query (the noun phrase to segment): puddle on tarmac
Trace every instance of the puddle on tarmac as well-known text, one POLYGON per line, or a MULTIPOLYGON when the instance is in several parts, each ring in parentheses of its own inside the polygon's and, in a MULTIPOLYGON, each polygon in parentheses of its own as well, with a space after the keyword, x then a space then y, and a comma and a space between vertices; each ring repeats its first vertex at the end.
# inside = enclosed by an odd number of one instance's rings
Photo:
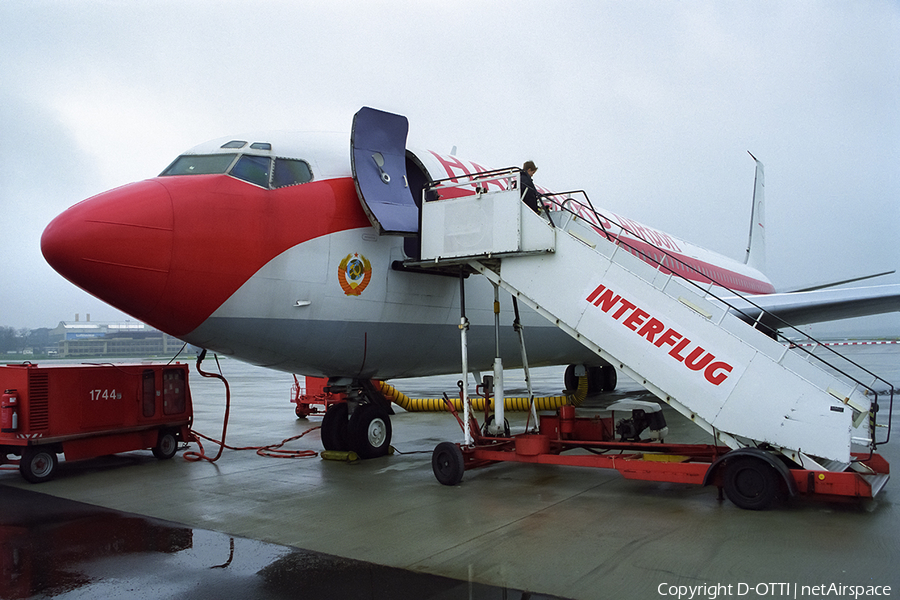
POLYGON ((315 599, 379 598, 394 600, 415 600, 463 598, 548 600, 556 597, 477 584, 236 537, 62 499, 29 490, 0 486, 0 598, 11 599, 141 598, 147 600, 168 598, 217 599, 267 599, 294 598, 315 599))

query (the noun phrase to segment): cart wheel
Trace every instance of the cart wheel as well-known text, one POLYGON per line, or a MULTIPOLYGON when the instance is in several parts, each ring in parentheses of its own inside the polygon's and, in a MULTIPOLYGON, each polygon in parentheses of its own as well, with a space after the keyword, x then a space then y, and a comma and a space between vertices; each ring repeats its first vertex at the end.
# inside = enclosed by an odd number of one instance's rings
POLYGON ((177 441, 173 433, 166 431, 161 431, 156 445, 152 450, 155 457, 160 460, 170 459, 176 454, 177 448, 177 441))
POLYGON ((339 402, 328 407, 322 421, 321 428, 321 437, 323 446, 326 450, 345 451, 349 450, 348 431, 348 406, 346 402, 339 402))
POLYGON ((351 448, 362 458, 374 458, 386 455, 390 450, 390 445, 392 429, 389 415, 379 406, 375 404, 362 404, 357 407, 350 419, 348 427, 351 448))
POLYGON ((438 444, 433 452, 432 461, 432 466, 436 479, 442 484, 450 486, 457 485, 462 480, 465 468, 464 465, 464 458, 460 447, 456 444, 448 442, 443 442, 438 444))
POLYGON ((23 450, 20 462, 20 472, 24 479, 32 483, 40 483, 51 480, 55 476, 58 465, 58 459, 55 452, 37 447, 27 447, 23 450))
POLYGON ((778 472, 762 460, 746 457, 731 460, 725 465, 724 488, 727 497, 740 508, 754 510, 766 510, 772 507, 781 496, 781 482, 778 472))

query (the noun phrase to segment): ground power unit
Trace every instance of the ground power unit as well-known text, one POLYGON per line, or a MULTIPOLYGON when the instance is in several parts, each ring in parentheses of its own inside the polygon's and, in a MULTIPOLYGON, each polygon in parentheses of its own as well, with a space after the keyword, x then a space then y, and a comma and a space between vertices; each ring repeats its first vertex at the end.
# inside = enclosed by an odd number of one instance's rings
POLYGON ((0 366, 0 464, 16 461, 10 455, 19 456, 19 470, 26 480, 37 483, 52 479, 58 470, 58 455, 62 453, 67 461, 77 460, 141 449, 151 449, 158 459, 169 459, 177 452, 179 442, 191 441, 192 404, 188 383, 188 364, 174 363, 169 365, 139 364, 44 365, 28 364, 0 366))

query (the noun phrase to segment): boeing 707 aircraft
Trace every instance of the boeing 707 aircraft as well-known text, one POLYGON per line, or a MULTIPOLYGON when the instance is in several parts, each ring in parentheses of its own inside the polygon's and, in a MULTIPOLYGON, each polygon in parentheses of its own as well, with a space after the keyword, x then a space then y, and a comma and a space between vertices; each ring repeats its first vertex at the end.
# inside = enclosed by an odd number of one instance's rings
MULTIPOLYGON (((421 254, 420 210, 432 182, 489 171, 480 163, 428 150, 406 148, 406 119, 364 107, 356 116, 351 134, 271 133, 232 136, 204 143, 181 154, 158 176, 110 190, 76 204, 55 218, 42 234, 42 252, 51 266, 69 281, 133 317, 196 346, 281 371, 324 377, 359 394, 338 420, 325 418, 323 439, 348 436, 365 457, 386 454, 390 441, 389 405, 372 388, 368 381, 459 372, 460 279, 416 266, 421 254), (388 439, 366 440, 373 421, 387 426, 388 439)), ((603 209, 584 217, 605 232, 615 225, 641 257, 655 257, 663 267, 693 281, 739 292, 751 301, 746 314, 777 330, 780 316, 794 324, 892 311, 900 309, 900 285, 779 294, 764 274, 763 170, 758 161, 752 228, 745 260, 733 260, 603 209)), ((598 387, 614 387, 614 368, 535 311, 523 309, 520 322, 528 329, 529 365, 586 365, 598 387)), ((465 287, 470 366, 489 371, 494 359, 493 285, 483 277, 469 277, 465 287)), ((510 326, 499 337, 506 366, 521 366, 517 335, 510 326)), ((513 322, 513 306, 507 301, 500 310, 503 323, 513 322)), ((476 194, 484 190, 455 188, 458 193, 476 194)), ((486 177, 485 189, 503 185, 486 177)))

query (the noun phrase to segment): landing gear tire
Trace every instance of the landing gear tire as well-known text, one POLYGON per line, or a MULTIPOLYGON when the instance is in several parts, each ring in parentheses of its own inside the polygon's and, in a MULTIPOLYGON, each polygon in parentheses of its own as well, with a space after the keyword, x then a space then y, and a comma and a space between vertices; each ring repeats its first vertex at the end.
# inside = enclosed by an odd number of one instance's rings
POLYGON ((169 431, 160 431, 157 443, 152 449, 153 454, 157 459, 162 460, 171 459, 176 453, 178 444, 174 434, 169 431))
POLYGON ((576 365, 571 364, 566 367, 564 378, 564 383, 565 389, 573 391, 578 388, 578 378, 575 374, 576 365))
POLYGON ((757 510, 767 510, 773 507, 782 497, 782 486, 783 482, 775 469, 761 460, 755 458, 745 457, 732 460, 725 465, 724 482, 725 493, 729 500, 742 509, 757 510))
POLYGON ((439 443, 433 452, 432 461, 432 466, 435 477, 441 484, 451 486, 457 485, 462 480, 465 468, 464 463, 464 458, 461 450, 457 444, 446 442, 439 443))
POLYGON ((58 459, 56 453, 39 447, 26 447, 22 453, 19 467, 22 477, 32 483, 40 483, 51 480, 56 475, 58 464, 58 459))
POLYGON ((392 430, 390 418, 386 411, 376 404, 361 404, 356 409, 349 420, 349 436, 351 448, 362 458, 374 458, 387 455, 390 449, 392 430))
POLYGON ((617 371, 611 364, 602 368, 603 391, 608 392, 614 391, 617 386, 617 371))
POLYGON ((600 393, 614 391, 617 384, 617 376, 615 368, 611 365, 605 365, 598 367, 589 367, 587 370, 589 381, 588 393, 600 393))
POLYGON ((348 418, 349 412, 347 402, 339 402, 328 407, 322 421, 321 430, 321 437, 323 446, 325 450, 346 451, 350 449, 348 430, 348 418))
MULTIPOLYGON (((617 373, 615 369, 611 364, 597 367, 587 367, 588 387, 588 393, 593 394, 614 391, 617 385, 617 373)), ((569 365, 565 371, 564 382, 566 389, 570 390, 574 390, 578 388, 578 378, 575 374, 575 365, 569 365)))

